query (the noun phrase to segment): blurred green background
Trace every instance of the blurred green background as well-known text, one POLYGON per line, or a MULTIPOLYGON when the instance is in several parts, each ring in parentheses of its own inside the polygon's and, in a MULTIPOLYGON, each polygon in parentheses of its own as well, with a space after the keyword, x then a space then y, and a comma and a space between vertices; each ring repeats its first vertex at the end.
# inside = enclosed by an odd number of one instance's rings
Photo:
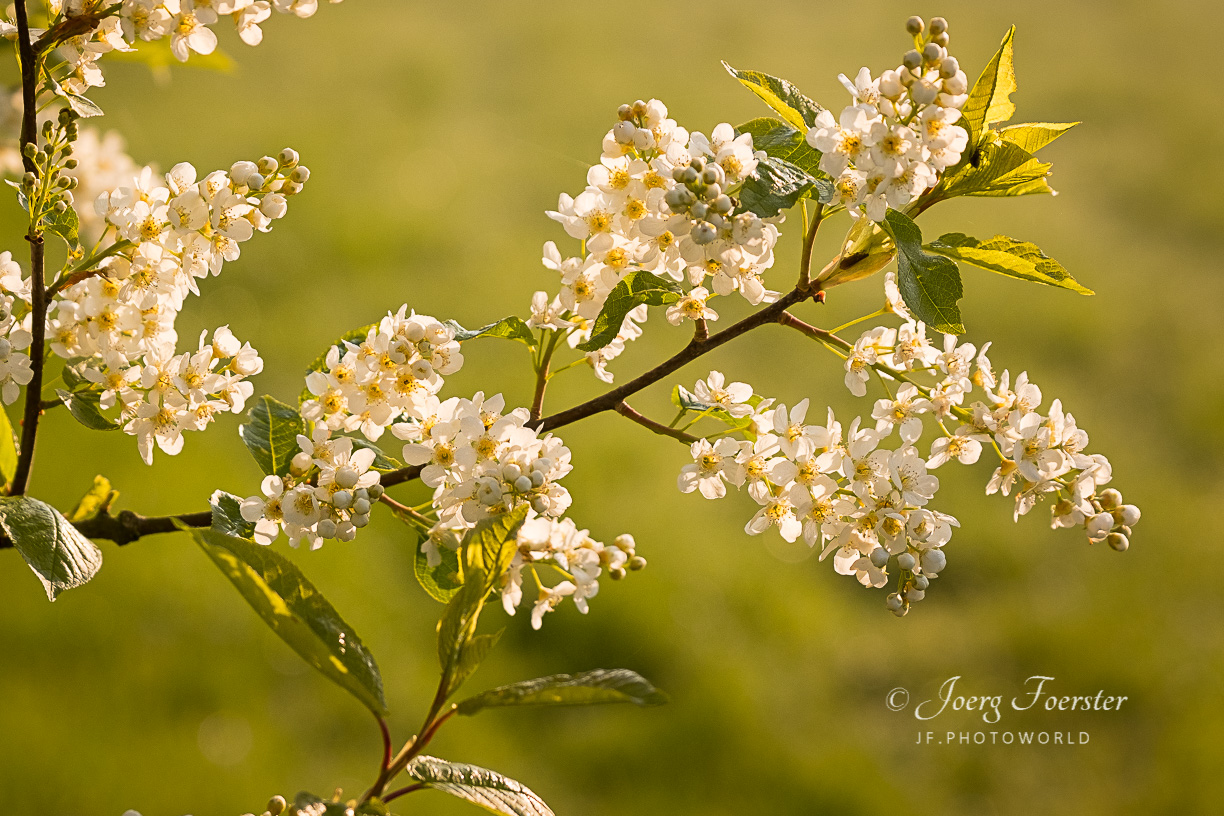
MULTIPOLYGON (((722 71, 718 59, 784 76, 834 110, 846 103, 836 74, 895 65, 907 44, 902 22, 912 12, 949 18, 953 50, 973 79, 1010 23, 1017 23, 1018 121, 1084 121, 1043 155, 1055 162, 1056 198, 951 201, 922 217, 924 232, 1004 233, 1036 242, 1099 295, 1090 299, 965 268, 967 339, 994 342, 992 358, 1062 399, 1115 465, 1115 483, 1145 515, 1125 556, 1046 527, 1045 507, 1013 525, 1009 501, 980 495, 990 466, 941 470, 940 507, 962 519, 944 573, 907 619, 894 619, 872 593, 806 554, 740 531, 756 506, 744 495, 713 503, 674 489, 686 450, 607 414, 563 430, 579 468, 568 478, 576 519, 605 541, 629 529, 651 566, 620 584, 606 582, 588 618, 566 605, 532 633, 525 613, 509 620, 502 644, 470 683, 472 689, 549 673, 621 666, 637 669, 673 695, 666 708, 502 711, 448 725, 431 751, 500 770, 532 787, 560 814, 1219 814, 1218 773, 1224 765, 1224 619, 1219 582, 1224 331, 1219 330, 1223 111, 1215 62, 1224 11, 1218 3, 899 4, 453 4, 351 0, 304 22, 276 14, 257 50, 221 34, 237 65, 229 75, 179 68, 165 85, 139 65, 106 65, 108 86, 93 94, 138 161, 216 168, 294 145, 314 176, 273 234, 258 237, 182 316, 180 337, 225 323, 260 349, 268 365, 256 388, 286 399, 297 394, 305 365, 339 334, 402 304, 471 326, 526 309, 532 291, 557 285, 538 260, 542 242, 565 237, 544 215, 562 190, 577 194, 619 103, 657 96, 694 131, 769 113, 722 71), (996 727, 951 711, 926 725, 884 704, 895 686, 925 700, 955 674, 963 693, 1017 695, 1029 675, 1052 675, 1055 693, 1128 695, 1121 712, 1009 714, 996 727), (1086 746, 914 745, 919 731, 1089 731, 1086 746)), ((104 547, 106 565, 95 581, 52 604, 13 551, 0 552, 0 796, 6 813, 203 815, 257 811, 272 792, 363 790, 377 769, 378 731, 362 707, 304 665, 260 621, 185 535, 104 547)), ((358 541, 292 555, 379 657, 397 736, 415 729, 434 684, 433 629, 440 608, 414 584, 411 541, 393 519, 380 515, 358 541)), ((90 433, 59 412, 47 416, 32 491, 67 509, 101 472, 123 493, 119 505, 148 513, 197 510, 215 487, 248 496, 260 481, 229 417, 147 469, 130 437, 90 433)), ((681 372, 686 387, 715 367, 791 404, 805 396, 848 419, 871 408, 844 391, 836 358, 780 329, 766 329, 681 372)), ((503 391, 514 405, 529 399, 526 352, 488 339, 465 347, 468 363, 446 392, 503 391)), ((876 307, 879 278, 800 309, 805 318, 831 327, 876 307)), ((686 341, 654 314, 645 337, 612 366, 621 381, 686 341)), ((401 800, 401 812, 461 814, 471 807, 430 791, 401 800)), ((556 382, 549 405, 557 409, 597 392, 581 369, 556 382)), ((787 223, 774 286, 790 282, 799 236, 787 223)), ((5 246, 24 253, 16 205, 4 207, 5 246)), ((640 397, 634 407, 665 417, 669 382, 640 397)), ((834 253, 839 231, 828 224, 816 257, 834 253)))

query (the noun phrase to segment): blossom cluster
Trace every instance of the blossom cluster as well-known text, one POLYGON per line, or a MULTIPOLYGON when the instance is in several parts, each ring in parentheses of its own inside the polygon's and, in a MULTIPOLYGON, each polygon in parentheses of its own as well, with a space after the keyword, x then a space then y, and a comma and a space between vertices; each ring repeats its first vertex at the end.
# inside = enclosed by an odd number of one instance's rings
POLYGON ((697 491, 710 500, 725 497, 727 484, 745 488, 760 508, 744 527, 753 536, 775 528, 787 542, 803 538, 811 547, 820 546, 822 560, 832 554, 836 573, 855 576, 863 586, 879 588, 888 584, 890 564, 898 570, 896 591, 888 596, 887 606, 899 615, 924 597, 930 582, 947 564, 943 549, 958 524, 956 518, 928 507, 940 485, 914 447, 915 436, 904 434, 895 450, 881 446, 892 434, 892 423, 865 427, 858 417, 845 429, 829 409, 826 425, 809 424, 807 399, 791 407, 754 396, 752 386, 739 382, 727 384, 721 373, 713 371, 705 381, 697 383, 692 408, 704 413, 721 414, 747 438, 700 438, 691 444, 692 463, 683 467, 677 480, 681 492, 697 491))
MULTIPOLYGON (((774 248, 779 234, 776 224, 737 208, 731 196, 756 170, 759 156, 753 149, 751 134, 737 135, 729 123, 716 126, 709 136, 680 127, 658 99, 620 106, 617 123, 604 135, 601 162, 588 170, 586 189, 576 197, 562 193, 557 209, 547 214, 562 225, 569 236, 581 242, 578 254, 564 255, 552 241, 545 244, 543 264, 561 275, 561 291, 553 298, 537 293, 532 310, 536 324, 569 331, 571 346, 589 339, 591 326, 615 286, 633 270, 643 270, 689 286, 682 302, 666 314, 670 323, 718 317, 706 303, 714 296, 737 292, 754 305, 775 300, 779 294, 766 288, 761 274, 774 263, 774 248)), ((587 357, 598 372, 620 349, 604 350, 587 357)), ((619 344, 634 338, 634 327, 625 326, 619 344)))
POLYGON ((125 431, 137 436, 142 457, 151 463, 154 443, 168 454, 181 450, 183 430, 202 430, 218 411, 241 412, 253 389, 245 379, 262 371, 263 363, 252 346, 239 342, 226 326, 216 330, 208 343, 202 335, 197 351, 176 354, 176 319, 188 295, 199 294, 198 280, 219 274, 225 262, 238 259, 241 244, 287 213, 288 198, 300 191, 309 174, 294 151, 287 148, 276 158, 237 162, 227 171, 215 171, 200 179, 193 165, 181 162, 160 178, 147 167, 123 186, 99 193, 93 209, 116 239, 107 249, 85 260, 95 262, 66 273, 49 311, 47 334, 53 353, 70 360, 85 358, 81 377, 97 386, 102 410, 117 408, 125 431))
POLYGON ((25 321, 20 320, 14 310, 28 308, 30 299, 30 285, 28 279, 23 279, 20 266, 12 258, 10 251, 0 252, 0 396, 5 404, 12 404, 19 396, 21 387, 27 385, 33 377, 28 350, 33 340, 25 321))
MULTIPOLYGON (((122 0, 117 9, 110 11, 110 0, 49 0, 50 10, 59 19, 86 19, 104 14, 92 29, 62 41, 57 50, 68 72, 57 80, 62 93, 80 96, 91 88, 106 85, 97 61, 110 51, 133 51, 137 41, 152 42, 168 38, 170 51, 180 62, 186 62, 192 53, 208 56, 216 50, 218 39, 212 28, 223 18, 229 18, 243 42, 254 47, 262 41, 263 33, 260 27, 274 11, 304 18, 312 16, 318 10, 319 0, 122 0)), ((0 22, 0 36, 14 37, 17 29, 12 23, 0 22)), ((41 37, 45 31, 32 28, 31 37, 41 37)), ((337 4, 343 0, 328 0, 337 4)))
POLYGON ((523 572, 529 571, 537 588, 537 597, 532 607, 531 626, 538 630, 546 613, 555 609, 566 597, 570 597, 579 611, 585 615, 589 609, 588 600, 599 592, 598 578, 605 569, 614 580, 622 579, 628 570, 639 570, 646 566, 646 560, 635 554, 635 541, 629 534, 618 536, 610 546, 591 539, 587 530, 580 530, 569 518, 558 520, 533 515, 520 528, 516 538, 517 550, 509 569, 503 577, 501 596, 506 614, 514 615, 523 598, 523 572), (541 578, 540 570, 549 568, 564 579, 549 587, 541 578))
POLYGON ((904 54, 902 64, 875 77, 863 66, 853 81, 843 74, 838 77, 855 100, 835 119, 832 113, 823 109, 806 135, 807 143, 822 153, 819 168, 834 177, 837 200, 853 212, 862 206, 871 220, 882 221, 888 208, 902 209, 935 184, 944 170, 958 163, 968 141, 968 132, 958 124, 960 109, 968 99, 968 80, 955 57, 949 55, 947 23, 937 16, 926 27, 920 18, 912 18, 908 25, 918 47, 904 54))
POLYGON ((309 398, 301 404, 302 417, 334 431, 361 432, 369 441, 377 441, 393 423, 410 420, 423 422, 438 410, 437 394, 444 384, 443 376, 457 372, 463 365, 463 356, 453 328, 429 316, 411 313, 406 304, 394 313, 390 313, 351 341, 345 339, 328 350, 320 369, 307 375, 306 384, 309 398))
POLYGON ((268 546, 283 531, 292 547, 305 541, 312 550, 321 547, 324 540, 353 541, 357 530, 368 524, 372 506, 383 494, 378 471, 371 469, 377 455, 372 448, 355 446, 353 438, 333 437, 327 428, 316 425, 311 436, 298 435, 296 440, 300 450, 291 461, 288 478, 272 475, 266 476, 261 485, 262 495, 250 497, 241 503, 241 516, 254 526, 254 540, 268 546))

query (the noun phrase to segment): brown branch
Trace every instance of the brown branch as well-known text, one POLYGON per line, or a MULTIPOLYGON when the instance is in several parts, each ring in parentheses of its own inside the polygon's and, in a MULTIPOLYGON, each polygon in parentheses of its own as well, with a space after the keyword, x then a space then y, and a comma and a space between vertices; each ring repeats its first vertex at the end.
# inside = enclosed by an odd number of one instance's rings
MULTIPOLYGON (((44 263, 44 244, 37 215, 33 211, 26 238, 30 245, 31 273, 31 323, 30 368, 32 376, 26 387, 21 440, 17 466, 8 490, 10 495, 23 495, 27 488, 33 461, 39 420, 42 412, 41 397, 44 364, 47 299, 44 263)), ((17 0, 16 10, 21 68, 23 105, 20 146, 26 173, 37 171, 35 163, 25 149, 30 145, 37 146, 37 106, 38 58, 31 42, 25 0, 17 0)), ((35 201, 29 201, 30 207, 34 207, 35 201)))
MULTIPOLYGON (((72 524, 76 529, 88 538, 107 540, 122 546, 149 535, 177 532, 180 528, 177 523, 194 528, 206 528, 212 525, 212 509, 205 511, 170 516, 148 517, 126 510, 114 515, 104 512, 92 518, 72 524)), ((6 538, 0 537, 0 549, 10 548, 13 544, 6 538)))
POLYGON ((848 351, 853 348, 853 345, 829 331, 811 325, 798 318, 789 312, 783 312, 777 322, 781 325, 798 330, 805 335, 811 338, 848 351))
POLYGON ((636 378, 593 399, 530 424, 542 431, 550 431, 595 414, 614 409, 625 399, 655 383, 692 361, 757 327, 777 322, 786 309, 814 296, 809 292, 804 292, 796 288, 765 308, 714 334, 703 340, 694 339, 678 353, 636 378))
POLYGON ((638 424, 657 434, 674 438, 686 444, 691 444, 700 438, 692 435, 681 430, 667 426, 648 418, 635 410, 622 400, 615 408, 616 412, 638 424))

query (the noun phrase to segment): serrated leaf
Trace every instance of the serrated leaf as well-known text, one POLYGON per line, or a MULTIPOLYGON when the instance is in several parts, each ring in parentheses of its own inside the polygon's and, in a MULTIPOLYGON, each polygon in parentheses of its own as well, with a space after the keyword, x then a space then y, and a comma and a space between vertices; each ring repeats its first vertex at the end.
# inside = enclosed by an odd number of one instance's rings
POLYGON ((241 514, 241 498, 217 489, 210 498, 210 505, 212 513, 211 529, 223 535, 250 540, 254 538, 255 524, 245 520, 241 514))
POLYGON ((945 256, 928 254, 923 250, 921 232, 917 225, 906 216, 895 210, 889 210, 882 225, 889 233, 896 245, 898 266, 897 283, 904 302, 915 317, 938 331, 948 334, 962 334, 964 330, 957 302, 964 294, 957 264, 945 256))
POLYGON ((787 161, 815 178, 829 178, 818 168, 822 154, 808 144, 802 132, 779 120, 768 117, 759 117, 743 124, 736 128, 737 133, 750 133, 753 137, 753 149, 764 151, 767 155, 787 161))
POLYGON ((294 564, 270 548, 211 530, 192 530, 193 538, 273 631, 311 665, 346 690, 378 716, 385 715, 386 708, 381 677, 373 657, 353 630, 294 564))
POLYGON ((296 409, 265 394, 256 399, 248 414, 250 421, 239 428, 240 436, 255 460, 265 474, 282 476, 288 473, 293 456, 300 451, 296 438, 300 434, 305 434, 305 423, 296 409))
POLYGON ((1046 180, 1052 165, 1041 161, 1015 143, 999 139, 986 142, 974 150, 970 161, 961 165, 940 181, 933 194, 935 201, 958 196, 1012 196, 1053 192, 1046 180))
POLYGON ((106 477, 99 475, 94 478, 93 483, 88 491, 79 501, 67 518, 69 522, 74 524, 95 518, 117 495, 106 477))
POLYGON ((803 94, 791 82, 759 71, 737 70, 724 61, 722 66, 736 79, 759 97, 779 114, 785 122, 805 133, 815 120, 823 108, 803 94))
POLYGON ((419 583, 431 597, 443 603, 449 602, 462 586, 459 571, 458 553, 445 546, 437 547, 442 562, 430 568, 428 561, 428 557, 418 544, 414 558, 414 573, 419 583))
POLYGON ((1016 145, 1027 152, 1033 154, 1060 137, 1080 122, 1070 123, 1030 123, 1018 124, 1005 127, 998 131, 998 136, 1003 140, 1016 145))
POLYGON ((1009 119, 1015 113, 1015 107, 1009 97, 1017 88, 1013 64, 1013 41, 1015 30, 1014 24, 1005 35, 999 49, 983 71, 971 90, 967 100, 960 110, 969 127, 971 146, 981 138, 986 126, 1009 119))
POLYGON ((58 236, 72 249, 79 247, 79 219, 75 210, 70 206, 62 213, 57 212, 53 209, 42 218, 42 225, 45 231, 58 236))
POLYGON ((758 162, 755 176, 745 181, 739 195, 742 208, 763 218, 775 217, 780 211, 791 208, 801 199, 810 196, 826 203, 832 199, 834 188, 827 179, 819 179, 786 160, 772 157, 768 157, 758 162))
POLYGON ((576 347, 583 351, 596 351, 610 344, 619 332, 628 313, 641 304, 657 306, 675 303, 683 292, 675 281, 662 278, 644 270, 630 271, 613 289, 596 319, 589 339, 576 347))
POLYGON ((93 430, 110 431, 118 430, 120 426, 102 413, 100 405, 100 396, 97 392, 89 391, 70 392, 58 388, 55 393, 74 418, 83 425, 93 430))
POLYGON ((509 316, 477 329, 467 330, 452 319, 444 323, 455 331, 455 340, 462 342, 484 336, 502 338, 520 341, 531 347, 536 346, 536 338, 531 330, 522 319, 516 316, 509 316))
POLYGON ((418 756, 409 763, 405 770, 409 776, 428 787, 445 792, 502 816, 554 816, 553 811, 530 789, 518 782, 493 771, 474 765, 452 762, 429 756, 418 756))
POLYGON ((551 705, 558 706, 618 703, 631 703, 641 706, 661 705, 668 701, 667 696, 638 674, 626 669, 605 670, 601 669, 575 675, 559 674, 502 686, 471 697, 457 704, 457 713, 470 716, 481 710, 494 707, 551 705))
POLYGON ((0 497, 0 527, 42 583, 49 599, 53 602, 62 591, 84 585, 97 574, 102 564, 102 553, 96 545, 73 527, 64 516, 48 504, 28 496, 0 497))
POLYGON ((6 411, 0 405, 0 474, 3 478, 3 484, 9 484, 15 474, 18 462, 18 442, 6 411))
POLYGON ((1094 294, 1091 290, 1081 285, 1056 261, 1046 255, 1034 244, 999 235, 983 242, 961 233, 950 233, 941 236, 925 248, 933 252, 1011 277, 1058 287, 1086 295, 1094 294))
POLYGON ((487 655, 499 640, 504 630, 500 630, 496 633, 475 635, 465 642, 459 651, 457 658, 451 670, 448 674, 448 681, 445 688, 445 696, 449 696, 463 684, 479 667, 487 655))

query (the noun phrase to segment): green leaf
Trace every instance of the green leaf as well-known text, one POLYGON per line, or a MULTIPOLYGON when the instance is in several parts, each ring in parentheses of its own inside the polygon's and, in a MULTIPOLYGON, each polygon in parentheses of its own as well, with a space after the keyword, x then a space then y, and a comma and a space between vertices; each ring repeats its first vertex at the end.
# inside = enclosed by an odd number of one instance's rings
POLYGON ((553 811, 530 789, 518 782, 493 771, 474 765, 452 762, 429 756, 418 756, 409 763, 405 770, 409 776, 428 787, 445 792, 502 816, 554 816, 553 811))
POLYGON ((530 347, 536 346, 536 338, 531 330, 522 319, 516 316, 509 316, 474 330, 465 329, 453 319, 444 323, 455 331, 455 340, 462 342, 484 336, 502 338, 521 341, 530 347))
POLYGON ((479 521, 465 536, 459 550, 463 553, 465 569, 483 569, 490 580, 489 590, 509 566, 515 554, 517 532, 526 519, 528 506, 523 504, 514 510, 479 521))
POLYGON ((480 521, 466 535, 460 548, 462 554, 464 583, 449 601, 438 628, 438 656, 442 669, 444 696, 448 696, 479 666, 479 661, 497 639, 480 641, 474 632, 485 600, 510 564, 516 551, 516 535, 527 514, 527 504, 514 510, 480 521))
POLYGON ((1053 194, 1046 180, 1051 168, 1051 164, 1042 162, 1030 153, 1014 143, 999 139, 985 142, 973 151, 970 161, 963 163, 942 179, 932 195, 935 200, 942 200, 956 196, 1013 196, 1040 193, 1053 194))
POLYGON ((212 513, 211 529, 223 535, 249 540, 253 539, 255 527, 254 523, 246 521, 241 514, 241 498, 217 489, 209 500, 212 513))
POLYGON ((458 553, 445 546, 437 547, 442 562, 432 568, 428 564, 428 557, 418 544, 414 559, 414 573, 419 583, 432 598, 444 603, 449 601, 462 586, 459 571, 458 553))
POLYGON ((971 146, 981 139, 986 126, 1009 119, 1015 113, 1015 107, 1009 97, 1017 88, 1013 64, 1013 40, 1015 29, 1014 24, 1005 35, 999 49, 983 71, 971 90, 968 99, 962 107, 961 112, 969 126, 971 146))
POLYGON ((1035 244, 1018 240, 1002 235, 997 235, 985 242, 960 233, 948 233, 926 246, 929 251, 1011 277, 1058 287, 1086 295, 1095 293, 1079 284, 1061 264, 1045 255, 1035 244))
POLYGON ((256 461, 265 474, 282 476, 288 473, 292 458, 300 449, 296 440, 297 435, 305 433, 305 423, 296 409, 269 396, 265 395, 256 399, 253 406, 248 412, 251 421, 239 427, 240 436, 256 461))
POLYGON ((74 524, 95 518, 119 495, 113 490, 110 482, 105 476, 96 475, 90 489, 79 501, 67 518, 69 522, 74 524))
POLYGON ((734 68, 724 61, 722 66, 736 79, 759 97, 779 114, 785 122, 805 133, 815 120, 823 108, 803 94, 791 82, 757 71, 741 71, 734 68))
POLYGON ((9 484, 15 474, 18 461, 18 442, 6 411, 0 405, 0 474, 3 478, 3 484, 9 484))
POLYGON ((610 344, 619 332, 628 313, 641 304, 657 306, 674 303, 679 300, 682 290, 677 282, 662 278, 644 270, 630 271, 613 289, 595 321, 590 339, 576 347, 583 351, 596 351, 610 344))
POLYGON ((79 246, 79 220, 76 212, 72 207, 68 207, 62 214, 53 209, 43 217, 42 224, 45 230, 60 237, 69 247, 74 249, 79 246))
POLYGON ((826 179, 819 179, 786 160, 768 157, 758 162, 755 176, 746 181, 740 191, 740 200, 743 208, 763 218, 775 217, 780 211, 793 207, 800 199, 810 196, 826 203, 832 199, 834 192, 833 184, 826 179))
POLYGON ((949 334, 962 334, 964 330, 957 302, 964 295, 957 264, 949 258, 924 252, 920 229, 911 219, 896 210, 889 210, 882 226, 888 231, 897 247, 898 274, 897 281, 903 300, 915 317, 934 329, 949 334))
MULTIPOLYGON (((308 367, 306 374, 324 370, 327 366, 327 358, 332 348, 339 348, 342 357, 347 348, 346 343, 359 344, 366 340, 370 331, 378 328, 379 324, 375 323, 350 330, 325 349, 308 367)), ((299 397, 299 403, 315 398, 308 388, 304 388, 299 397)))
POLYGON ((699 413, 715 409, 716 406, 700 401, 697 397, 682 386, 678 384, 673 388, 671 395, 671 402, 678 408, 699 413))
POLYGON ((661 705, 668 701, 667 696, 635 672, 625 669, 604 670, 600 669, 576 675, 559 674, 502 686, 469 698, 457 704, 457 713, 470 716, 485 708, 515 706, 553 705, 557 706, 617 703, 631 703, 641 706, 661 705))
POLYGON ((403 463, 393 457, 387 455, 376 445, 361 437, 351 437, 353 450, 366 449, 374 451, 376 455, 370 469, 383 473, 399 470, 404 467, 403 463))
POLYGON ((89 391, 69 392, 58 388, 55 393, 76 420, 87 427, 94 430, 109 431, 119 430, 120 426, 102 413, 100 405, 100 393, 89 391))
POLYGON ((82 118, 89 118, 103 115, 103 110, 95 103, 83 96, 69 92, 53 77, 48 76, 47 86, 53 94, 64 100, 72 110, 82 118))
POLYGON ((102 564, 102 553, 96 545, 73 527, 56 509, 41 501, 27 496, 0 497, 0 527, 42 583, 49 599, 53 602, 62 591, 83 585, 96 575, 102 564))
POLYGON ((998 136, 1003 140, 1016 145, 1030 154, 1035 153, 1064 134, 1080 122, 1071 123, 1027 123, 1008 126, 998 131, 998 136))
POLYGON ((382 682, 375 660, 353 630, 294 564, 270 548, 211 530, 192 530, 194 539, 268 625, 307 662, 346 690, 378 716, 387 713, 382 682))
POLYGON ((802 132, 779 120, 768 117, 759 117, 743 124, 736 128, 737 133, 750 133, 753 137, 753 149, 763 151, 769 156, 787 161, 815 178, 829 178, 818 168, 822 154, 808 144, 802 132))

